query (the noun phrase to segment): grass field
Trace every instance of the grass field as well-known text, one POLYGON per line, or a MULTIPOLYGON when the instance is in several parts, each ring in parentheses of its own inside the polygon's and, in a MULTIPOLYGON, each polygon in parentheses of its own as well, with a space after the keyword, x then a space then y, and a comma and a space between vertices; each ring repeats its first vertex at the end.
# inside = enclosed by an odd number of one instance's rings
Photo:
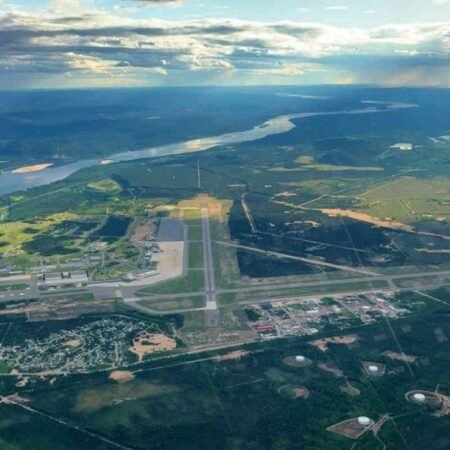
MULTIPOLYGON (((396 275, 409 274, 419 272, 432 272, 436 271, 436 266, 432 265, 426 266, 428 265, 419 266, 415 266, 408 265, 404 266, 400 266, 383 268, 378 272, 388 275, 396 275)), ((443 264, 439 266, 439 270, 444 271, 450 271, 450 264, 443 264)))
POLYGON ((359 201, 358 210, 373 216, 382 218, 389 217, 394 219, 403 223, 412 223, 422 220, 444 220, 450 218, 450 179, 438 177, 433 178, 421 179, 410 177, 402 177, 394 181, 367 191, 358 196, 359 201))
POLYGON ((433 285, 437 286, 442 285, 442 286, 446 285, 450 285, 450 273, 449 275, 433 276, 423 276, 411 279, 395 280, 395 284, 399 287, 404 288, 406 287, 411 288, 419 288, 425 285, 433 285))
POLYGON ((37 235, 48 230, 52 227, 66 220, 76 219, 78 216, 68 213, 60 213, 29 222, 25 222, 21 221, 0 223, 0 249, 3 254, 11 252, 20 252, 22 244, 31 241, 37 235))
POLYGON ((0 284, 0 292, 11 291, 17 291, 26 289, 26 288, 30 286, 27 284, 20 284, 6 285, 0 284))
POLYGON ((197 292, 202 290, 204 285, 204 276, 203 271, 197 270, 188 271, 186 276, 177 278, 173 280, 143 289, 137 292, 137 296, 144 297, 149 294, 172 294, 188 292, 197 292))
POLYGON ((156 301, 146 300, 139 302, 144 306, 156 311, 176 311, 186 309, 200 308, 204 306, 205 300, 203 296, 193 297, 179 299, 169 300, 160 300, 156 301))
POLYGON ((184 320, 183 331, 204 331, 205 327, 205 317, 203 311, 193 311, 191 312, 183 313, 184 320))
POLYGON ((268 288, 264 290, 232 293, 223 293, 219 294, 218 299, 219 304, 224 306, 236 303, 243 303, 258 300, 266 300, 286 297, 324 295, 342 292, 364 291, 374 289, 387 288, 388 284, 382 280, 375 280, 371 282, 352 282, 350 281, 340 284, 321 286, 302 286, 293 288, 279 289, 272 289, 268 288))
POLYGON ((125 273, 131 272, 137 268, 137 265, 130 261, 131 262, 117 264, 113 262, 107 264, 103 267, 96 271, 93 277, 95 281, 104 281, 121 278, 125 273))
POLYGON ((235 249, 231 247, 227 247, 213 243, 213 252, 215 276, 216 285, 221 288, 227 288, 241 286, 245 284, 242 279, 238 266, 235 249))
MULTIPOLYGON (((306 169, 312 170, 327 171, 383 171, 383 167, 363 166, 336 165, 326 164, 319 164, 315 162, 314 157, 310 156, 299 156, 294 162, 302 166, 306 169)), ((292 170, 298 170, 297 168, 292 170)))
POLYGON ((188 239, 191 241, 198 241, 202 240, 202 230, 201 226, 200 221, 190 221, 188 222, 187 222, 189 227, 188 230, 188 239))
POLYGON ((102 192, 100 193, 105 193, 114 194, 119 192, 123 190, 122 189, 121 187, 117 182, 110 178, 105 178, 100 180, 92 182, 87 184, 87 187, 95 191, 102 192))
POLYGON ((203 247, 201 242, 190 242, 189 245, 189 268, 192 269, 198 269, 203 267, 203 254, 202 256, 203 247))

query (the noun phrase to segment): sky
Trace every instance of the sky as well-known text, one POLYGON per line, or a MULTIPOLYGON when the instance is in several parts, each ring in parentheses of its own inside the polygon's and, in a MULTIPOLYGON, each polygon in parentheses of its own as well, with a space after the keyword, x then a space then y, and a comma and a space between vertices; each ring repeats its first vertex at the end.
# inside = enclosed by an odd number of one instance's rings
POLYGON ((450 0, 0 0, 0 89, 205 85, 253 85, 370 84, 388 86, 417 86, 450 87, 450 0))

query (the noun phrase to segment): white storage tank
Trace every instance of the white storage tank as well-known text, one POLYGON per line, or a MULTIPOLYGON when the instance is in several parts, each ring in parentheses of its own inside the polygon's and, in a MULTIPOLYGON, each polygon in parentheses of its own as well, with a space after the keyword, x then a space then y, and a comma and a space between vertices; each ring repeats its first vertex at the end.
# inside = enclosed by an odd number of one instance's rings
POLYGON ((357 418, 359 425, 367 427, 369 424, 370 426, 371 421, 368 417, 364 416, 361 416, 357 418))
POLYGON ((420 393, 416 393, 413 395, 413 399, 417 402, 421 403, 425 402, 426 398, 424 394, 420 393))

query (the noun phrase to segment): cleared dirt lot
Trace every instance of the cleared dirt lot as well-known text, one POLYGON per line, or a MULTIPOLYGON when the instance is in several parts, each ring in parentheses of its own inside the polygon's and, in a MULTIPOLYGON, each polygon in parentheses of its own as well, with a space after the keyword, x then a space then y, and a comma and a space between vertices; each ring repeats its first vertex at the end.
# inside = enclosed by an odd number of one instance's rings
POLYGON ((111 380, 115 381, 119 383, 125 383, 134 379, 134 376, 132 372, 128 371, 114 371, 110 373, 109 378, 111 380))
POLYGON ((375 225, 380 227, 411 232, 415 232, 414 228, 408 225, 393 220, 383 219, 376 217, 363 213, 350 210, 334 209, 320 209, 321 212, 331 217, 347 217, 351 219, 357 220, 375 225))
POLYGON ((351 439, 357 439, 365 432, 370 429, 373 425, 373 421, 370 422, 369 426, 364 426, 358 423, 358 418, 354 418, 336 424, 331 426, 327 428, 327 430, 341 435, 347 437, 351 439))
POLYGON ((354 343, 357 339, 357 336, 353 335, 349 335, 347 336, 338 336, 330 338, 326 338, 317 340, 311 342, 311 344, 323 352, 326 352, 328 349, 328 344, 332 344, 347 345, 354 343))
POLYGON ((148 333, 146 332, 141 334, 134 340, 133 344, 129 349, 129 351, 137 355, 140 363, 146 355, 158 352, 168 351, 176 348, 176 341, 168 336, 161 333, 148 333))

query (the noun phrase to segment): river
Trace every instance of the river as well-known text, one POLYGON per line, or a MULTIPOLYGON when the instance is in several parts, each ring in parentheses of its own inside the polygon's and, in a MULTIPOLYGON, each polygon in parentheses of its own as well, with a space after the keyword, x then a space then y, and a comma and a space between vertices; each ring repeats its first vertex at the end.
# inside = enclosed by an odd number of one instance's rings
MULTIPOLYGON (((383 106, 387 105, 387 109, 381 109, 371 106, 367 108, 345 111, 312 112, 278 116, 248 130, 224 134, 217 136, 202 138, 140 150, 117 153, 103 159, 112 163, 164 156, 203 151, 220 146, 231 145, 263 139, 268 136, 285 133, 296 127, 293 120, 304 119, 310 117, 332 115, 366 114, 393 111, 418 105, 409 105, 395 102, 389 103, 385 102, 383 106)), ((3 172, 0 177, 0 195, 7 194, 49 184, 66 178, 79 170, 103 164, 101 159, 93 159, 79 161, 72 163, 55 167, 50 167, 37 172, 21 173, 14 173, 10 171, 3 172)))

